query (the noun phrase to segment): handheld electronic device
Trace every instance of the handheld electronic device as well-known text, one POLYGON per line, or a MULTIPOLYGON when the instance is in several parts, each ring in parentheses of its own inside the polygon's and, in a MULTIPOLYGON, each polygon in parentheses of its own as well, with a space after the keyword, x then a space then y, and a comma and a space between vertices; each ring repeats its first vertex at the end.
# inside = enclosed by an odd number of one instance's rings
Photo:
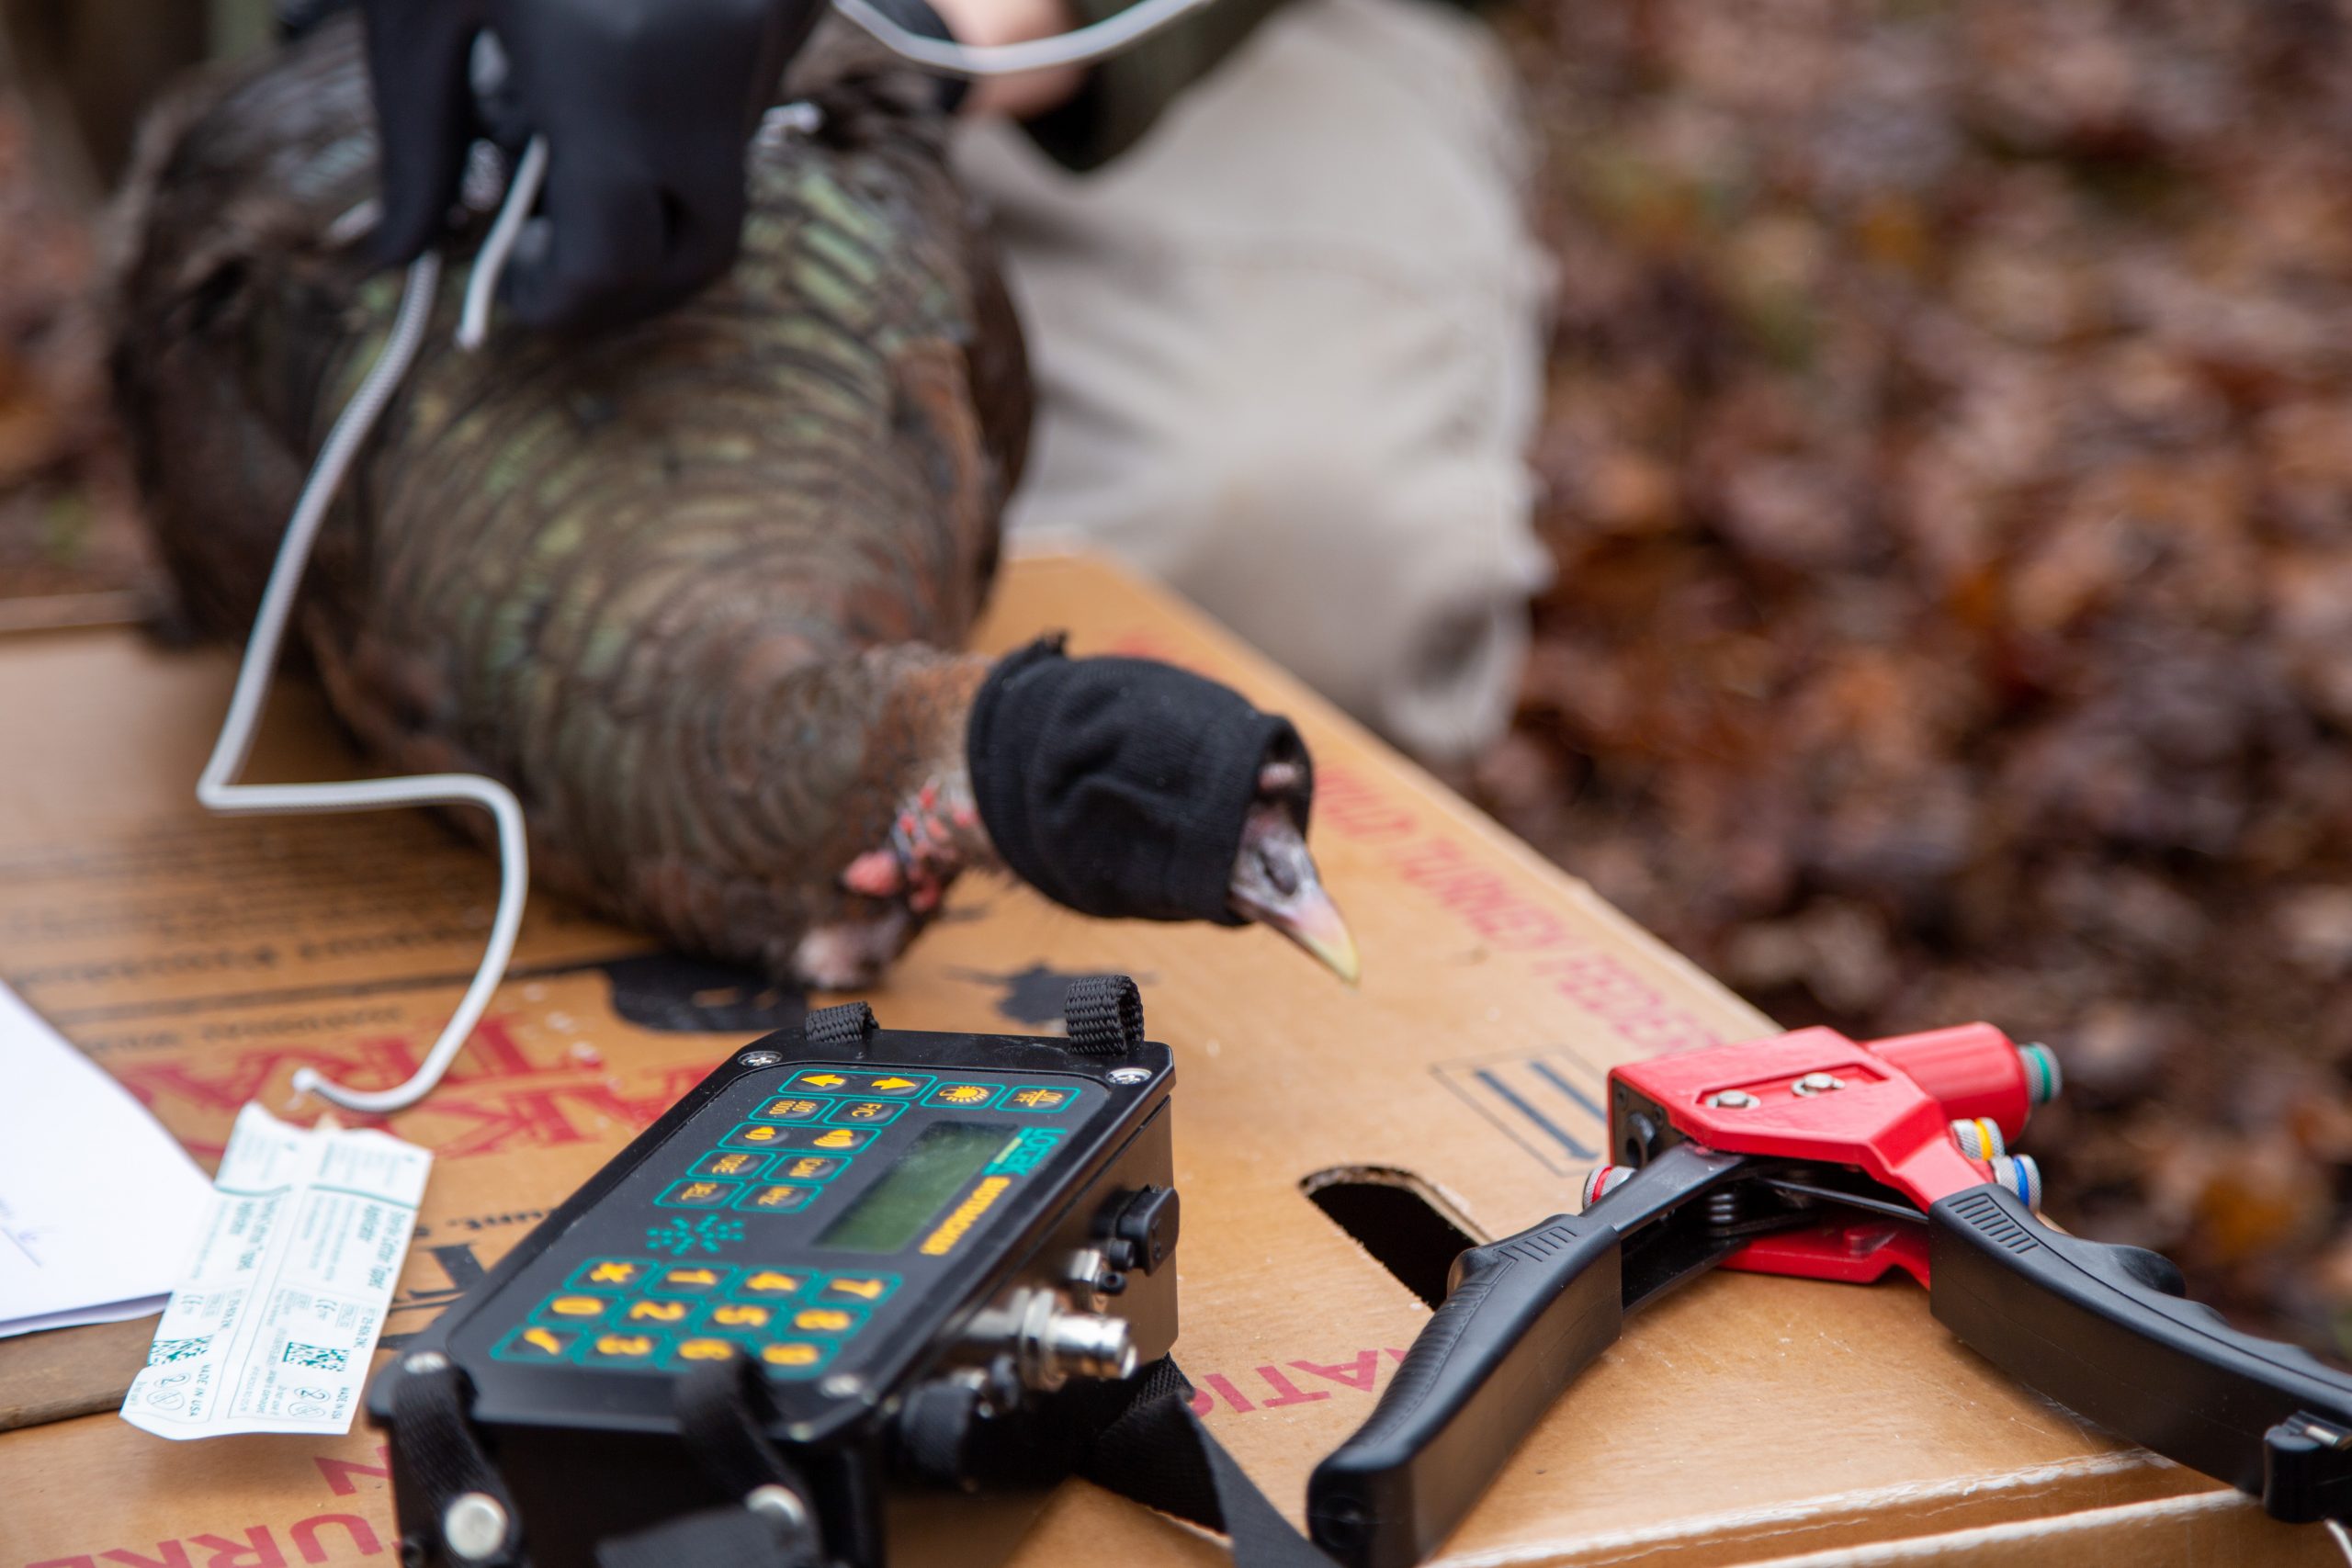
POLYGON ((487 1280, 411 1346, 370 1390, 370 1417, 389 1430, 404 1562, 563 1567, 616 1561, 609 1543, 701 1511, 794 1535, 808 1560, 879 1567, 933 1555, 974 1561, 979 1517, 957 1493, 1029 1490, 1059 1478, 1046 1456, 1081 1442, 1096 1390, 1167 1354, 1177 1334, 1170 1052, 1146 1040, 1133 981, 1110 976, 1070 988, 1068 1039, 877 1031, 864 1003, 823 1010, 734 1055, 531 1233, 487 1280))

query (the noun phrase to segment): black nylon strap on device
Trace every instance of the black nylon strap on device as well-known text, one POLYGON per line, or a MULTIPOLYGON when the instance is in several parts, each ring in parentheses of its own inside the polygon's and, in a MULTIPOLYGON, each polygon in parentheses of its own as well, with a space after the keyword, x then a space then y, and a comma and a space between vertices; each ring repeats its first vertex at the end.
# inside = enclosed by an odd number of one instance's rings
POLYGON ((1131 1499, 1228 1536, 1236 1568, 1334 1568, 1333 1562, 1295 1529, 1208 1429, 1190 1406, 1193 1390, 1171 1358, 1164 1358, 1138 1374, 1134 1400, 1100 1435, 1078 1472, 1088 1480, 1131 1499))
POLYGON ((518 1568, 526 1560, 520 1525, 512 1497, 481 1446, 470 1422, 471 1387, 464 1373, 438 1352, 413 1355, 404 1365, 392 1394, 397 1437, 412 1472, 421 1483, 396 1494, 396 1523, 402 1540, 435 1543, 454 1561, 461 1554, 447 1538, 455 1506, 468 1497, 487 1500, 488 1509, 478 1505, 470 1511, 474 1520, 495 1517, 500 1539, 486 1550, 467 1550, 462 1557, 476 1568, 518 1568))
POLYGON ((876 1032, 878 1023, 869 1003, 859 1000, 811 1011, 803 1019, 803 1035, 812 1047, 850 1055, 863 1055, 868 1039, 876 1032))
POLYGON ((1124 974, 1083 976, 1067 987, 1064 1013, 1070 1051, 1086 1055, 1118 1055, 1138 1049, 1146 1042, 1140 992, 1134 979, 1124 974))

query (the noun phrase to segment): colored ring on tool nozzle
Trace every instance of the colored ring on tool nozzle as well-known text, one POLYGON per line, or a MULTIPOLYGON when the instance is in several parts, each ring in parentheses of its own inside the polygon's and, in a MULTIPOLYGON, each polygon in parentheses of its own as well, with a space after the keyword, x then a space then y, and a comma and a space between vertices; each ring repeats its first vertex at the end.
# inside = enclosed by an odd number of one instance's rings
POLYGON ((1620 1186, 1634 1174, 1634 1168, 1608 1164, 1595 1166, 1585 1177, 1581 1190, 1581 1208, 1589 1209, 1609 1191, 1620 1186))
POLYGON ((1996 1156, 1991 1162, 1995 1180, 2016 1194, 2032 1210, 2039 1212, 2042 1192, 2042 1179, 2036 1162, 2029 1156, 1996 1156))
POLYGON ((1961 1152, 1971 1160, 1988 1161, 2006 1154, 2006 1145, 1998 1126, 1988 1118, 1977 1117, 1956 1120, 1951 1123, 1951 1133, 1961 1152))
POLYGON ((2048 1103, 2056 1099, 2063 1088, 2063 1071, 2054 1053, 2045 1043, 2030 1043, 2016 1046, 2024 1068, 2031 1103, 2037 1106, 2048 1103))

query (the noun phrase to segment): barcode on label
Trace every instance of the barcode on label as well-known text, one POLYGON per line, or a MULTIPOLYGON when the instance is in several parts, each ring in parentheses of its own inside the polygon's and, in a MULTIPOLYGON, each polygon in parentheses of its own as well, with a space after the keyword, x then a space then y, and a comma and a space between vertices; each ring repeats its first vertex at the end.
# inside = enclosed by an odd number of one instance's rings
POLYGON ((300 1368, 334 1371, 345 1371, 348 1359, 348 1350, 288 1341, 281 1358, 285 1363, 300 1368))
POLYGON ((148 1365, 159 1365, 192 1359, 203 1354, 210 1343, 209 1337, 156 1339, 150 1348, 148 1365))

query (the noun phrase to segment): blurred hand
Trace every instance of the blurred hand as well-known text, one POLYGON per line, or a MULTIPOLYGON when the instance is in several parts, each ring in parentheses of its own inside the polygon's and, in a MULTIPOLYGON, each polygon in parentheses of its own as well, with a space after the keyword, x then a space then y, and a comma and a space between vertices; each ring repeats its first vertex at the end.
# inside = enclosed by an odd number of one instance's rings
POLYGON ((437 241, 458 193, 469 141, 483 132, 469 74, 475 38, 486 29, 497 35, 508 65, 499 96, 519 123, 499 125, 505 140, 544 133, 550 150, 541 217, 526 227, 503 287, 515 319, 536 327, 591 325, 643 317, 674 304, 725 272, 736 254, 745 208, 745 147, 788 62, 820 17, 826 0, 361 0, 382 146, 383 211, 377 241, 387 261, 406 262, 437 241))
MULTIPOLYGON (((1029 41, 1067 32, 1079 24, 1065 0, 930 0, 933 6, 960 43, 982 47, 1029 41)), ((1085 77, 1084 67, 1074 66, 977 80, 961 107, 966 114, 1000 114, 1017 118, 1032 118, 1059 106, 1076 93, 1085 77)))

